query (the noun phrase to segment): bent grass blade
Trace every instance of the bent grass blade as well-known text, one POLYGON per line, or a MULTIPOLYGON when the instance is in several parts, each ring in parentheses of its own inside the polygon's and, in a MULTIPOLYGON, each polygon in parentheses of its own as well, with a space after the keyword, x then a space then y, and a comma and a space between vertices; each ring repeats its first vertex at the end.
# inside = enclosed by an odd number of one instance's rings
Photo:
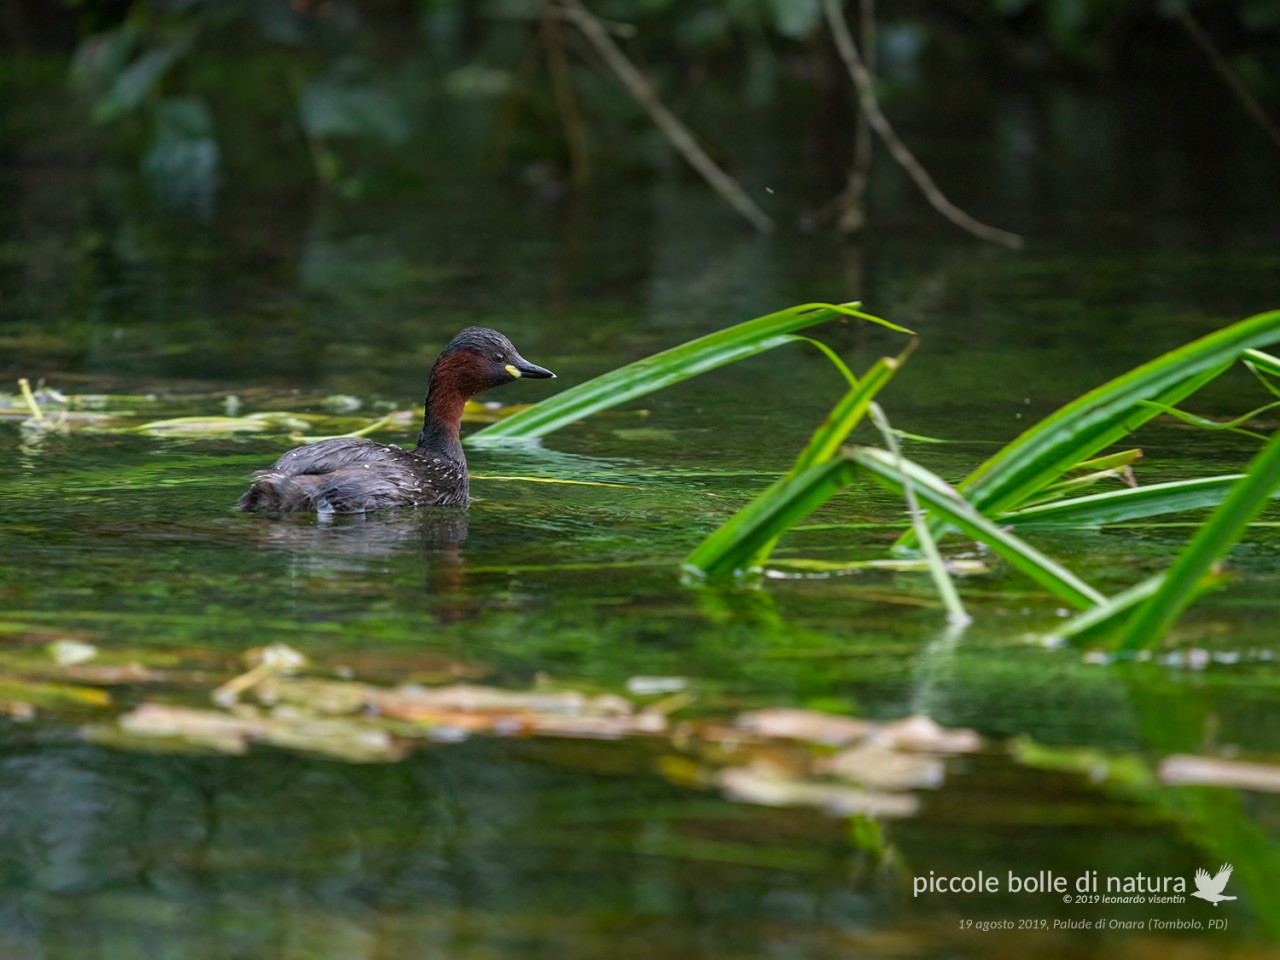
POLYGON ((1159 408, 1161 412, 1192 426, 1207 430, 1220 430, 1233 432, 1266 442, 1268 435, 1245 429, 1242 425, 1280 406, 1280 401, 1276 401, 1251 410, 1228 421, 1217 421, 1185 411, 1175 407, 1158 404, 1153 401, 1144 401, 1143 404, 1159 408))
MULTIPOLYGON (((948 623, 958 626, 966 626, 973 621, 964 607, 934 538, 929 531, 925 516, 909 480, 904 474, 902 490, 912 527, 915 531, 920 545, 920 550, 936 588, 947 610, 948 623)), ((900 447, 887 418, 879 404, 872 403, 870 412, 885 441, 888 451, 901 471, 903 462, 900 447)))
POLYGON ((1242 357, 1246 364, 1255 369, 1269 374, 1275 377, 1280 377, 1280 358, 1256 349, 1248 349, 1243 352, 1242 357))
POLYGON ((1143 457, 1141 449, 1132 449, 1076 464, 1064 479, 1049 484, 1023 502, 1023 508, 1064 499, 1067 495, 1109 479, 1127 480, 1132 477, 1131 465, 1143 457), (1071 475, 1086 470, 1090 472, 1071 475))
POLYGON ((857 303, 837 305, 814 302, 757 318, 704 336, 619 368, 573 387, 470 436, 468 440, 530 439, 544 436, 595 413, 683 381, 697 375, 758 354, 793 341, 790 333, 844 316, 864 320, 905 334, 912 331, 856 309, 857 303))

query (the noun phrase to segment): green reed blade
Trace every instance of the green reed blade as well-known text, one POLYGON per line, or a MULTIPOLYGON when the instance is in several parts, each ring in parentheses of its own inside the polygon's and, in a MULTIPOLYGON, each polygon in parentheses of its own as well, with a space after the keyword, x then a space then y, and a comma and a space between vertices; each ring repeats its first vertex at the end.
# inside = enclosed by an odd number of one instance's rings
MULTIPOLYGON (((1225 498, 1232 487, 1245 474, 1232 474, 1223 476, 1170 482, 1114 491, 1034 506, 999 515, 997 519, 1002 524, 1019 526, 1048 525, 1095 526, 1216 506, 1225 498)), ((1279 488, 1271 496, 1280 496, 1279 488)))
MULTIPOLYGON (((1280 311, 1271 311, 1239 322, 1161 356, 1085 394, 1036 424, 983 464, 959 486, 969 503, 989 516, 1017 508, 1037 492, 1077 464, 1134 431, 1161 411, 1156 407, 1141 405, 1144 400, 1171 407, 1224 372, 1245 350, 1280 340, 1280 311)), ((898 541, 903 547, 915 541, 910 532, 898 541)))
POLYGON ((881 433, 889 453, 893 458, 903 479, 902 491, 913 529, 916 533, 920 548, 935 586, 948 612, 947 619, 952 625, 966 625, 973 622, 964 607, 949 571, 930 531, 915 491, 903 469, 901 450, 887 418, 879 404, 873 403, 870 408, 871 416, 881 433))
POLYGON ((1153 647, 1191 601, 1194 588, 1237 541, 1249 523, 1263 508, 1280 486, 1280 432, 1277 432, 1252 462, 1244 476, 1239 479, 1216 510, 1198 530, 1170 568, 1162 585, 1129 619, 1112 645, 1118 652, 1153 647))
POLYGON ((703 541, 685 561, 685 570, 714 579, 760 568, 781 535, 841 489, 848 481, 838 482, 843 473, 829 474, 816 469, 832 461, 851 432, 864 417, 873 399, 888 382, 910 351, 910 347, 897 358, 881 358, 849 389, 824 420, 786 474, 770 486, 703 541))
POLYGON ((896 358, 879 358, 860 380, 856 381, 818 427, 786 475, 795 476, 817 463, 826 461, 834 456, 866 414, 874 398, 888 382, 914 347, 914 343, 896 358))
POLYGON ((839 305, 818 303, 797 306, 758 318, 706 335, 617 369, 569 389, 471 435, 468 440, 526 439, 544 436, 595 413, 686 380, 697 375, 758 354, 792 341, 791 332, 844 316, 865 320, 906 334, 912 331, 857 310, 857 303, 839 305))
POLYGON ((757 569, 774 542, 789 529, 851 483, 857 474, 854 467, 846 458, 838 457, 815 465, 794 476, 787 476, 775 482, 729 520, 710 534, 684 561, 683 571, 698 579, 725 579, 757 569))
POLYGON ((1244 350, 1242 357, 1246 362, 1260 370, 1280 378, 1280 358, 1255 349, 1244 350))
POLYGON ((855 463, 867 469, 882 484, 897 492, 909 481, 917 496, 934 514, 975 540, 985 544, 1014 567, 1071 605, 1085 610, 1106 600, 1103 595, 1056 562, 981 514, 956 491, 933 473, 909 460, 899 459, 881 450, 863 447, 849 453, 855 463))
POLYGON ((1113 629, 1140 604, 1153 595, 1162 585, 1166 574, 1162 572, 1146 579, 1108 598, 1106 602, 1076 615, 1060 626, 1049 631, 1055 638, 1077 642, 1103 635, 1113 629))
POLYGON ((1115 470, 1130 466, 1142 458, 1143 454, 1142 449, 1135 448, 1083 461, 1075 465, 1072 470, 1099 472, 1103 472, 1115 470))
POLYGON ((1065 478, 1047 485, 1025 500, 1022 508, 1063 499, 1068 495, 1106 479, 1124 478, 1129 467, 1143 456, 1141 449, 1132 449, 1076 464, 1065 478), (1087 473, 1076 473, 1084 470, 1092 470, 1087 473))

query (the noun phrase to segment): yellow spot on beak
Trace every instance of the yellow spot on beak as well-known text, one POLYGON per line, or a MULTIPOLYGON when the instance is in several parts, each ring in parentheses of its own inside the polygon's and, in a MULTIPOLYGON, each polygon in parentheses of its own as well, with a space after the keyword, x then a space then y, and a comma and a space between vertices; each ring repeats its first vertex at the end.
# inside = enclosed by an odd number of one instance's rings
POLYGON ((520 370, 516 368, 513 364, 507 364, 504 369, 514 378, 521 378, 522 374, 520 370))

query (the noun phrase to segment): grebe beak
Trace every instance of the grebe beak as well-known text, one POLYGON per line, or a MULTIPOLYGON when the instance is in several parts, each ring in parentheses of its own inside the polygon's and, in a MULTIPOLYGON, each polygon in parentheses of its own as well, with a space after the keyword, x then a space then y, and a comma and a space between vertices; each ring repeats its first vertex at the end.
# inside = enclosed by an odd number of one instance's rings
POLYGON ((505 364, 504 370, 514 378, 550 379, 557 377, 552 371, 529 362, 521 358, 517 358, 516 362, 505 364))

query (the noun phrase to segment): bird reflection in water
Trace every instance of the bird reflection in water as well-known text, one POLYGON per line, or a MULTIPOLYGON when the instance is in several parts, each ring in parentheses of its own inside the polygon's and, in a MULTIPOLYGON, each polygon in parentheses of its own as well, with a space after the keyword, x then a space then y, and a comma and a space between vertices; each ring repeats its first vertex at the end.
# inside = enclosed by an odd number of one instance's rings
POLYGON ((442 620, 455 620, 462 615, 455 602, 466 580, 462 548, 468 534, 467 512, 465 508, 436 508, 428 510, 382 512, 344 516, 288 515, 264 519, 257 526, 257 538, 261 545, 290 551, 292 580, 320 586, 325 581, 340 581, 346 590, 358 589, 361 580, 369 581, 368 592, 384 588, 387 574, 405 567, 396 558, 413 557, 415 567, 425 572, 424 592, 444 601, 435 611, 442 620))

